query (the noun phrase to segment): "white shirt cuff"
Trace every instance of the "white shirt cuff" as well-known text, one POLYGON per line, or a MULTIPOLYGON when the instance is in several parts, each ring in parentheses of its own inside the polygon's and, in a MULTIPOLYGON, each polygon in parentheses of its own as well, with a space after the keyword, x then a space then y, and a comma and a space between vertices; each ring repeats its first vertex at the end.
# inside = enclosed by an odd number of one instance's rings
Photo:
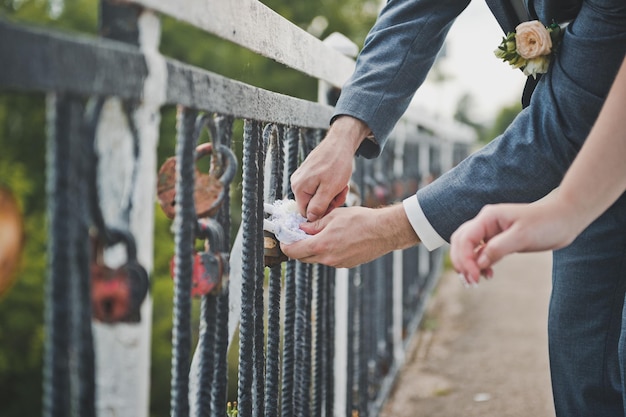
POLYGON ((419 203, 416 194, 403 200, 403 207, 410 223, 423 245, 430 251, 434 250, 447 243, 435 230, 427 219, 419 203))

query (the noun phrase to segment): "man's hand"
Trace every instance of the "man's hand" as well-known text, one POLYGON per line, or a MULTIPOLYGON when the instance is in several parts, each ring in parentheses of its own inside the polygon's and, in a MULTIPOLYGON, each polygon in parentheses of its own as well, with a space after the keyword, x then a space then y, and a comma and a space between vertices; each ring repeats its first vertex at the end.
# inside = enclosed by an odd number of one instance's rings
POLYGON ((300 213, 310 221, 316 221, 345 202, 348 191, 347 185, 352 173, 353 158, 357 148, 365 137, 369 135, 370 131, 366 124, 359 120, 348 116, 340 116, 332 125, 325 139, 313 150, 302 164, 291 176, 291 185, 300 213))
POLYGON ((370 261, 396 249, 403 249, 417 244, 419 240, 407 218, 402 203, 397 205, 376 209, 361 207, 338 208, 322 218, 314 222, 301 224, 300 228, 312 236, 289 245, 281 244, 282 251, 291 258, 297 259, 307 263, 319 263, 338 268, 349 268, 370 261))

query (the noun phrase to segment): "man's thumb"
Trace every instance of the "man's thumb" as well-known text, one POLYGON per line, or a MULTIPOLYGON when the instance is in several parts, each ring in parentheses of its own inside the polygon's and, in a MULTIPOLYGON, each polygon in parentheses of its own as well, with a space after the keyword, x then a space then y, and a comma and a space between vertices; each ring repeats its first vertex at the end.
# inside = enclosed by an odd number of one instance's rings
POLYGON ((326 225, 326 223, 325 218, 321 218, 317 220, 312 222, 308 222, 300 224, 300 229, 304 231, 306 233, 310 235, 314 235, 317 234, 323 230, 326 225))

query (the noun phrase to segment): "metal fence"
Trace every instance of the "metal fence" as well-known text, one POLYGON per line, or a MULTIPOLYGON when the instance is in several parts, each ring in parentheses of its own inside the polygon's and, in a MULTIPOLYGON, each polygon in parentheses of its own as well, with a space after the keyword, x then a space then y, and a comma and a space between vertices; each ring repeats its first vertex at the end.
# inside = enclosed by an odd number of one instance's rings
MULTIPOLYGON (((101 37, 95 38, 36 28, 0 19, 0 91, 47 93, 47 166, 49 234, 43 415, 52 417, 109 415, 148 416, 149 350, 152 303, 147 287, 152 265, 155 190, 159 189, 172 210, 176 249, 172 345, 171 416, 223 416, 227 414, 227 352, 231 343, 238 343, 237 406, 239 416, 377 416, 402 365, 407 344, 419 324, 430 291, 441 271, 443 250, 430 253, 420 246, 386 256, 358 268, 342 270, 275 259, 263 229, 263 203, 291 195, 287 179, 323 136, 332 111, 325 88, 339 88, 351 72, 355 63, 255 1, 184 0, 139 0, 135 2, 101 2, 101 37), (267 91, 169 58, 159 54, 159 14, 166 14, 321 80, 320 104, 267 91), (168 172, 157 174, 156 157, 161 107, 178 105, 176 160, 168 172), (200 134, 206 130, 211 141, 204 151, 213 161, 210 175, 194 171, 200 134), (227 176, 235 164, 243 169, 243 200, 231 201, 227 176), (192 346, 191 296, 203 293, 198 346, 192 346), (233 162, 231 152, 234 121, 244 120, 243 157, 233 162), (241 204, 242 218, 236 238, 230 238, 232 206, 241 204), (211 195, 197 196, 196 183, 210 181, 211 195), (196 240, 205 241, 204 250, 196 250, 196 240)), ((357 159, 353 180, 364 205, 397 203, 467 155, 472 138, 463 127, 431 119, 411 109, 395 129, 388 146, 376 161, 357 159)))

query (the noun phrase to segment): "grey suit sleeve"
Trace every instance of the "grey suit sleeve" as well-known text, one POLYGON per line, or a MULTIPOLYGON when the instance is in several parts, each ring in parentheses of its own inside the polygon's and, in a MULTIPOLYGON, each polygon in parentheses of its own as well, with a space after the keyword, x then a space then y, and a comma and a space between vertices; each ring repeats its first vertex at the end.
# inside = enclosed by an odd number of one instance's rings
POLYGON ((451 234, 464 222, 476 216, 484 205, 508 202, 525 203, 534 201, 541 198, 557 186, 580 147, 580 143, 567 141, 558 128, 558 116, 551 112, 542 116, 538 106, 525 109, 503 135, 499 137, 427 186, 417 191, 417 199, 424 214, 429 223, 443 239, 449 242, 451 234))
POLYGON ((335 110, 335 115, 349 115, 364 121, 372 131, 376 141, 365 141, 357 153, 368 158, 377 157, 391 131, 408 106, 417 88, 422 84, 436 57, 454 20, 467 6, 470 0, 390 0, 383 9, 376 23, 367 36, 363 49, 358 58, 355 72, 344 86, 335 110))

